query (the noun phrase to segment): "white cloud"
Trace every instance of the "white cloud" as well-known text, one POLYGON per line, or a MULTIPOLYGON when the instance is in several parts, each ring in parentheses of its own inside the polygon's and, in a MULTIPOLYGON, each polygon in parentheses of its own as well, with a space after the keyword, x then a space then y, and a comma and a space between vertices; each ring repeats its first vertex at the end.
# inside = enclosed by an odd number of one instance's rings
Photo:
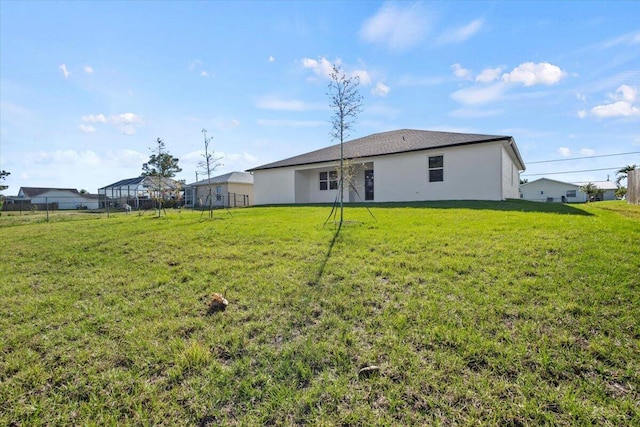
POLYGON ((522 83, 526 86, 531 86, 539 84, 550 85, 558 83, 566 74, 557 66, 546 62, 540 63, 527 62, 520 65, 510 72, 503 74, 502 78, 505 83, 522 83))
MULTIPOLYGON (((317 76, 323 79, 329 80, 333 71, 333 65, 342 66, 341 60, 337 59, 334 64, 324 57, 320 57, 318 60, 307 58, 302 58, 302 64, 304 68, 312 70, 317 76)), ((357 77, 363 86, 369 86, 372 82, 372 78, 369 72, 365 70, 355 70, 349 73, 343 70, 341 70, 351 77, 357 77)))
MULTIPOLYGON (((333 70, 333 65, 330 61, 323 57, 318 60, 308 58, 304 58, 302 61, 304 68, 310 69, 317 75, 323 78, 329 79, 331 74, 333 70)), ((339 65, 341 61, 337 60, 335 64, 339 65)))
MULTIPOLYGON (((508 73, 503 73, 500 80, 499 77, 503 67, 489 68, 485 69, 476 77, 475 81, 480 84, 464 88, 452 93, 451 97, 455 100, 463 104, 470 105, 478 105, 496 101, 502 98, 505 93, 513 88, 509 83, 521 83, 525 86, 532 86, 538 84, 542 84, 549 85, 554 84, 564 77, 565 73, 557 66, 547 63, 540 63, 536 64, 529 62, 520 65, 508 73)), ((462 68, 454 64, 453 68, 457 71, 462 68)), ((531 94, 527 96, 536 96, 531 94)))
POLYGON ((125 135, 131 136, 136 134, 136 129, 134 126, 130 125, 124 125, 119 128, 120 132, 125 135))
POLYGON ((584 156, 592 156, 595 154, 595 150, 588 148, 584 148, 580 150, 580 154, 584 156))
POLYGON ((475 86, 461 89, 452 93, 451 97, 455 100, 463 104, 470 105, 479 105, 495 101, 501 98, 505 89, 505 85, 501 83, 495 83, 495 84, 484 86, 475 86))
POLYGON ((459 78, 466 79, 470 78, 471 75, 471 71, 462 67, 459 63, 456 63, 451 66, 451 68, 453 71, 455 76, 459 78))
POLYGON ((269 56, 268 61, 269 62, 271 62, 269 63, 275 62, 275 58, 273 56, 269 56))
MULTIPOLYGON (((129 135, 134 135, 136 132, 136 126, 144 124, 142 117, 133 113, 123 113, 123 114, 106 117, 102 114, 82 116, 81 119, 83 122, 95 124, 97 123, 108 124, 106 123, 116 126, 122 134, 129 135)), ((92 126, 79 125, 82 132, 89 133, 95 133, 96 129, 92 126)))
POLYGON ((386 2, 376 14, 364 22, 359 32, 360 37, 367 42, 381 45, 393 51, 403 51, 414 47, 420 43, 425 37, 429 30, 429 21, 425 11, 420 3, 395 5, 386 2))
POLYGON ((66 64, 61 64, 58 68, 61 70, 65 78, 68 78, 70 74, 70 73, 67 69, 66 64))
POLYGON ((480 30, 484 24, 484 19, 476 19, 468 24, 461 27, 456 28, 448 30, 443 33, 437 38, 436 42, 440 44, 461 43, 470 38, 480 30))
POLYGON ((389 93, 390 89, 388 86, 381 82, 378 82, 374 88, 372 90, 372 94, 383 97, 387 95, 389 93))
POLYGON ((587 98, 585 94, 582 92, 578 92, 580 93, 576 93, 576 99, 580 100, 581 101, 586 102, 587 98))
POLYGON ((616 91, 615 95, 612 96, 612 99, 625 101, 633 104, 636 100, 637 94, 637 89, 627 85, 622 84, 616 91))
POLYGON ((558 150, 558 152, 561 156, 566 157, 570 156, 571 155, 571 151, 570 148, 566 147, 560 147, 558 150))
POLYGON ((232 119, 230 120, 221 120, 215 123, 215 128, 221 130, 226 130, 235 128, 239 126, 240 126, 240 121, 237 119, 232 119))
POLYGON ((614 102, 597 105, 591 109, 588 113, 584 110, 579 111, 578 116, 583 119, 588 115, 603 119, 607 118, 624 117, 640 117, 640 106, 634 105, 638 99, 638 89, 629 85, 623 84, 618 87, 614 93, 609 93, 608 98, 614 102))
POLYGON ((503 69, 501 66, 496 68, 488 68, 483 70, 475 79, 476 82, 487 83, 493 82, 499 78, 501 73, 502 73, 503 69))
POLYGON ((188 62, 188 69, 193 72, 197 72, 199 76, 206 77, 210 77, 211 73, 209 71, 205 70, 203 66, 203 62, 199 59, 195 59, 193 60, 188 62))
POLYGON ((242 152, 244 153, 232 153, 225 155, 225 159, 233 162, 242 161, 253 163, 257 161, 258 159, 257 157, 246 152, 242 152))
POLYGON ((360 84, 364 85, 362 86, 367 86, 371 84, 372 83, 372 79, 370 75, 367 71, 363 70, 356 70, 351 73, 351 76, 357 76, 359 79, 360 84))
POLYGON ((93 126, 81 124, 78 126, 81 132, 89 134, 91 133, 95 133, 96 131, 96 130, 93 126))
POLYGON ((640 30, 635 32, 628 33, 611 40, 609 40, 601 44, 601 48, 609 48, 614 47, 620 45, 628 45, 632 46, 635 45, 640 44, 640 30))
POLYGON ((640 108, 632 105, 626 101, 619 101, 611 104, 599 105, 591 109, 591 113, 597 117, 601 118, 624 117, 640 117, 640 108))
POLYGON ((134 113, 124 113, 119 115, 114 115, 109 118, 109 122, 113 124, 119 125, 124 124, 129 125, 138 124, 142 124, 143 122, 142 118, 134 113))
POLYGON ((89 74, 93 74, 94 72, 93 68, 90 66, 84 66, 84 69, 85 73, 89 74))
POLYGON ((94 115, 82 116, 81 119, 82 121, 92 123, 106 123, 107 121, 106 117, 102 114, 97 114, 99 115, 94 115))

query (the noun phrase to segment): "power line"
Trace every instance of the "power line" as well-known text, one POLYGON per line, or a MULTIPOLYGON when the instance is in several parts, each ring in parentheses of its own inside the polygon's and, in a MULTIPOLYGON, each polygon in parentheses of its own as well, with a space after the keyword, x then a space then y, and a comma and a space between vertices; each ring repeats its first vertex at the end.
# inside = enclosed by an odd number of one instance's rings
POLYGON ((623 166, 621 167, 604 168, 596 169, 581 170, 573 171, 551 172, 544 173, 528 174, 523 174, 520 176, 535 176, 548 175, 565 174, 576 173, 587 172, 598 171, 615 170, 619 170, 625 167, 623 166))
POLYGON ((576 160, 596 158, 616 156, 629 155, 636 154, 640 154, 640 152, 630 152, 626 153, 608 154, 602 155, 598 155, 581 157, 561 159, 545 160, 542 161, 526 162, 527 165, 533 164, 544 163, 556 162, 576 160))

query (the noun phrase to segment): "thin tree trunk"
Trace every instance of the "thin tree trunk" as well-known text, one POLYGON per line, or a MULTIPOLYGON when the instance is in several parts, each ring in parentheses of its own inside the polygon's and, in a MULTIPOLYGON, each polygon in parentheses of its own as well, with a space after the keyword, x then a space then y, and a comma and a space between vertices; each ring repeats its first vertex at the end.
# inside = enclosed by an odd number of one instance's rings
POLYGON ((343 221, 343 210, 344 188, 344 176, 343 165, 344 161, 343 148, 343 142, 341 137, 341 144, 340 149, 341 147, 340 160, 340 183, 339 187, 340 195, 340 225, 342 225, 343 221))

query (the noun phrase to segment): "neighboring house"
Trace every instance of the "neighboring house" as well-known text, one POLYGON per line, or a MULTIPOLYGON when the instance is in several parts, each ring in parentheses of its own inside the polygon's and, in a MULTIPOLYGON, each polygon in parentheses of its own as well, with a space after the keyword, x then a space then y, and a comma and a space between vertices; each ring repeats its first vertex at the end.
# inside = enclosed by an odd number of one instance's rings
MULTIPOLYGON (((612 200, 616 200, 615 194, 618 188, 617 184, 612 181, 592 181, 591 183, 595 185, 598 190, 598 194, 595 196, 595 200, 599 201, 612 200)), ((590 182, 579 182, 575 184, 579 186, 587 185, 590 182)))
POLYGON ((98 209, 99 205, 98 195, 92 195, 87 193, 82 194, 75 189, 53 188, 29 187, 21 187, 16 198, 12 198, 12 203, 23 203, 29 200, 31 206, 37 206, 41 205, 44 210, 48 205, 56 205, 59 210, 79 209, 98 209))
POLYGON ((225 174, 203 180, 192 183, 185 186, 185 207, 208 207, 211 200, 211 206, 220 207, 228 207, 249 206, 253 204, 254 191, 253 189, 254 177, 250 173, 242 172, 233 172, 225 174))
MULTIPOLYGON (((519 173, 526 168, 512 136, 497 136, 403 129, 379 133, 343 143, 344 156, 352 166, 351 186, 345 183, 344 200, 350 202, 388 202, 442 200, 501 200, 519 197, 519 173)), ((337 199, 340 144, 250 169, 254 176, 255 204, 320 203, 331 203, 337 199)))
POLYGON ((559 181, 547 178, 541 178, 536 180, 529 182, 520 185, 520 197, 525 200, 544 202, 560 202, 564 203, 575 202, 585 202, 587 198, 586 194, 580 191, 580 185, 576 184, 559 181))
POLYGON ((157 197, 161 192, 163 199, 168 200, 174 198, 179 198, 182 184, 179 182, 169 178, 146 176, 141 176, 135 178, 125 179, 98 189, 98 193, 103 199, 107 199, 114 203, 116 207, 122 207, 127 203, 136 208, 141 207, 141 204, 149 207, 147 202, 157 197))
MULTIPOLYGON (((589 182, 568 183, 547 178, 542 178, 526 183, 520 185, 520 197, 525 200, 547 202, 560 202, 564 203, 579 202, 587 202, 587 195, 579 189, 589 182)), ((613 181, 594 181, 592 182, 599 191, 594 200, 616 200, 615 193, 618 187, 613 181)))

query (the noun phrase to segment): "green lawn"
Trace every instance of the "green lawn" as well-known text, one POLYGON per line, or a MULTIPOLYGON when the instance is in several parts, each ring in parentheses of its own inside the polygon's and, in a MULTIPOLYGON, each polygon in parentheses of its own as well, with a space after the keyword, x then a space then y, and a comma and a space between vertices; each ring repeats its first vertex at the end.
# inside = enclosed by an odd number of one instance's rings
POLYGON ((440 202, 346 207, 346 223, 339 230, 332 221, 323 227, 332 207, 263 207, 216 212, 213 220, 196 212, 168 210, 160 219, 151 214, 53 214, 47 223, 43 214, 0 215, 0 425, 422 425, 640 425, 640 207, 618 202, 568 205, 510 202, 440 202), (230 305, 225 312, 207 313, 211 293, 225 293, 230 305), (360 368, 377 365, 371 376, 358 375, 360 368))

